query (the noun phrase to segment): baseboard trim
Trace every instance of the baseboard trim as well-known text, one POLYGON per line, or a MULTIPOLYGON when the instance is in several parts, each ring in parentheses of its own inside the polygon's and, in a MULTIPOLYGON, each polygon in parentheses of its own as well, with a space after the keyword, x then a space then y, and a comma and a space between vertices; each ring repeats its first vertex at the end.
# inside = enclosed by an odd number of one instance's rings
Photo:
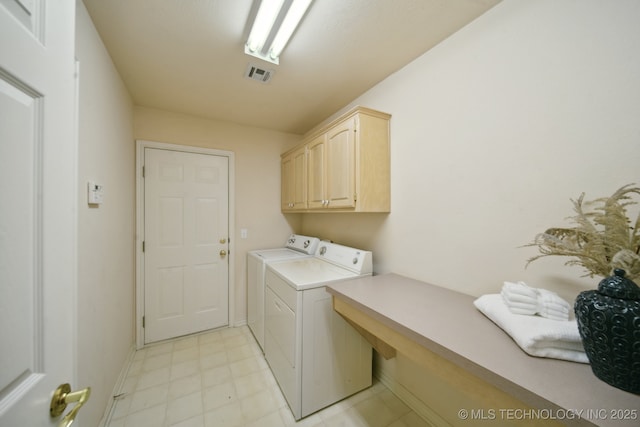
POLYGON ((135 343, 132 344, 126 357, 112 392, 103 416, 98 425, 98 427, 104 427, 109 426, 115 405, 115 398, 120 392, 126 379, 129 370, 134 358, 136 351, 135 343))
POLYGON ((404 403, 426 422, 433 427, 451 427, 451 425, 426 404, 401 384, 380 364, 376 363, 374 366, 374 376, 404 403))
POLYGON ((235 327, 233 328, 241 327, 247 325, 247 320, 245 319, 241 319, 243 320, 236 320, 236 321, 232 323, 230 321, 229 327, 235 327))

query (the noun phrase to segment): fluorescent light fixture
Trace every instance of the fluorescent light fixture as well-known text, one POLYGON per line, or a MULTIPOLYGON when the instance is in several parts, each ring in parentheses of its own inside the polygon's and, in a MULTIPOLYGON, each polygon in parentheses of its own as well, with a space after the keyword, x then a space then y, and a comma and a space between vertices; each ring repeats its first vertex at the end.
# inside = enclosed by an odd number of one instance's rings
POLYGON ((261 51, 269 35, 277 17, 285 0, 262 0, 247 42, 246 47, 253 53, 261 51))
POLYGON ((312 0, 294 0, 289 9, 286 16, 279 29, 269 51, 269 56, 273 59, 278 58, 303 16, 310 4, 312 0))
POLYGON ((309 6, 312 0, 262 0, 247 42, 245 46, 245 53, 279 65, 279 57, 309 6), (286 10, 286 14, 283 19, 278 19, 284 10, 286 10), (270 46, 266 46, 267 41, 271 41, 270 46))

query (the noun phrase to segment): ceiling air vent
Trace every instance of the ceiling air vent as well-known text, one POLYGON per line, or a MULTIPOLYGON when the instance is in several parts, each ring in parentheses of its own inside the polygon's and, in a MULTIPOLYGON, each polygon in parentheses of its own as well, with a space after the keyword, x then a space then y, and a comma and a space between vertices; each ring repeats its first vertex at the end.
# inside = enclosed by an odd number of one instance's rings
POLYGON ((257 81, 263 83, 269 83, 274 73, 274 69, 264 69, 252 64, 249 64, 246 71, 245 76, 246 78, 257 81))

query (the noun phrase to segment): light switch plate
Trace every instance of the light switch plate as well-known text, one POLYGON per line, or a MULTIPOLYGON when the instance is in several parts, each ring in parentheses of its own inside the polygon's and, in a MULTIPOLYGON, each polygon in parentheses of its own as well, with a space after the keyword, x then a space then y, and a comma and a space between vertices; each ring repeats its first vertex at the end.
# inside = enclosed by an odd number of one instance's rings
POLYGON ((87 185, 88 193, 88 204, 99 204, 103 203, 103 196, 104 198, 103 190, 103 186, 96 183, 90 180, 87 185))

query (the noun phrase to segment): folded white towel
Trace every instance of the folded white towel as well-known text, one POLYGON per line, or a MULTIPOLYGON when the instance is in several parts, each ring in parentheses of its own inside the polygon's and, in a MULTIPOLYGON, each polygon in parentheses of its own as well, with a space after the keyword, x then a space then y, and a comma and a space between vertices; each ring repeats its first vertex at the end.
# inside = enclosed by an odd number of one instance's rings
POLYGON ((555 293, 544 289, 539 289, 530 287, 523 282, 504 282, 501 294, 504 302, 512 313, 526 315, 533 315, 537 314, 543 317, 556 320, 569 320, 570 304, 555 293))
POLYGON ((497 294, 488 294, 480 297, 474 301, 474 305, 486 316, 513 338, 516 343, 527 353, 534 356, 560 359, 583 363, 589 363, 578 330, 576 320, 559 321, 537 316, 524 316, 512 313, 505 304, 501 295, 497 294))
POLYGON ((568 320, 571 307, 568 302, 563 299, 553 292, 543 289, 537 289, 538 295, 538 313, 542 316, 550 319, 559 320, 568 320))
POLYGON ((538 312, 538 294, 535 289, 531 288, 522 282, 515 283, 505 281, 501 291, 501 295, 505 304, 513 314, 534 315, 538 312))

